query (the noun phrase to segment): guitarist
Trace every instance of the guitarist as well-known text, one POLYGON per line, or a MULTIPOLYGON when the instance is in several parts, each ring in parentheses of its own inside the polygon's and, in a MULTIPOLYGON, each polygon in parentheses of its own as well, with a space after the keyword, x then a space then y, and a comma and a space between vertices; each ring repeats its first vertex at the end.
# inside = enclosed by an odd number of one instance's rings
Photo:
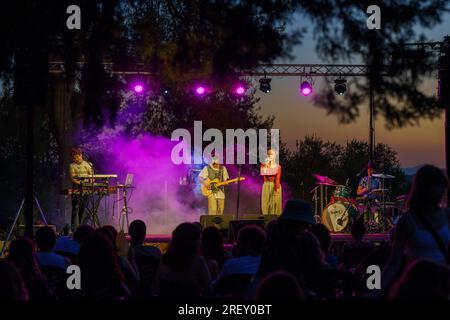
MULTIPOLYGON (((203 168, 199 175, 199 179, 201 183, 209 188, 211 187, 210 182, 212 180, 217 179, 221 182, 228 180, 229 176, 226 167, 220 164, 217 157, 213 157, 211 160, 211 163, 203 168)), ((213 191, 208 197, 208 215, 222 215, 224 211, 225 195, 223 186, 216 189, 212 186, 211 190, 213 191)))

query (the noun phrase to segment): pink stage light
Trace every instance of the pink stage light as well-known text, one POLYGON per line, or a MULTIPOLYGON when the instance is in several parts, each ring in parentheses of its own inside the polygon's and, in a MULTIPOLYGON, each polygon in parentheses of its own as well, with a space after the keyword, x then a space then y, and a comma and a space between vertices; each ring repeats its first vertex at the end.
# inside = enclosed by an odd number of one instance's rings
POLYGON ((238 95, 244 95, 246 91, 245 87, 241 86, 243 85, 238 85, 240 86, 237 86, 234 92, 238 95))
POLYGON ((133 88, 134 91, 139 94, 143 92, 144 91, 144 87, 143 84, 138 83, 134 85, 133 88))
POLYGON ((195 92, 196 94, 200 96, 206 93, 206 88, 204 86, 200 85, 196 87, 195 92))
POLYGON ((305 81, 301 83, 300 88, 300 92, 303 94, 301 95, 307 96, 311 94, 313 90, 311 85, 306 81, 305 81))

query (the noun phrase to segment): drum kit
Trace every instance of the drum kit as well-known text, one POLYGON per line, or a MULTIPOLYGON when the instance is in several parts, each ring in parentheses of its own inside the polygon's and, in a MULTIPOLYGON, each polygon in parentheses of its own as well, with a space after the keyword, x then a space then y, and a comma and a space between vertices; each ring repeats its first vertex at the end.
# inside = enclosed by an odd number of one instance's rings
POLYGON ((352 194, 351 190, 348 186, 348 179, 345 185, 340 184, 326 176, 315 174, 316 183, 316 187, 312 190, 315 207, 315 215, 317 223, 323 223, 332 233, 348 233, 353 222, 358 218, 362 218, 369 232, 383 232, 388 230, 393 224, 400 211, 403 206, 403 198, 398 197, 395 201, 391 201, 391 193, 390 189, 386 188, 386 181, 396 178, 393 175, 383 174, 373 174, 372 177, 379 180, 379 188, 371 190, 362 197, 352 198, 352 194))

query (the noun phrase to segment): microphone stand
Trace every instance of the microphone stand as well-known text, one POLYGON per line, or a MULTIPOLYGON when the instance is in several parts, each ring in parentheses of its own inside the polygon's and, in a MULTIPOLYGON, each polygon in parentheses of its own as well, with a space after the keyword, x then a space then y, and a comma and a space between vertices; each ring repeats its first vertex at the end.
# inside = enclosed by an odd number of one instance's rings
POLYGON ((238 220, 240 219, 239 214, 240 196, 240 184, 241 170, 241 166, 242 165, 238 164, 238 174, 237 189, 236 212, 235 219, 238 220))

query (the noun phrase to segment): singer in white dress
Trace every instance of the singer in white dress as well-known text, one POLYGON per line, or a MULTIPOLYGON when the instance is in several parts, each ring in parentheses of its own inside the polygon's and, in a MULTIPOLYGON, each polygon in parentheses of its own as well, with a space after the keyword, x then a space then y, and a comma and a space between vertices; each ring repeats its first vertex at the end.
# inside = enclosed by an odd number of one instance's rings
POLYGON ((260 173, 263 178, 262 194, 261 199, 261 212, 265 215, 269 214, 276 215, 281 215, 282 209, 282 189, 280 181, 281 179, 281 167, 276 161, 276 152, 272 149, 267 150, 267 157, 265 162, 261 164, 261 169, 260 173))

